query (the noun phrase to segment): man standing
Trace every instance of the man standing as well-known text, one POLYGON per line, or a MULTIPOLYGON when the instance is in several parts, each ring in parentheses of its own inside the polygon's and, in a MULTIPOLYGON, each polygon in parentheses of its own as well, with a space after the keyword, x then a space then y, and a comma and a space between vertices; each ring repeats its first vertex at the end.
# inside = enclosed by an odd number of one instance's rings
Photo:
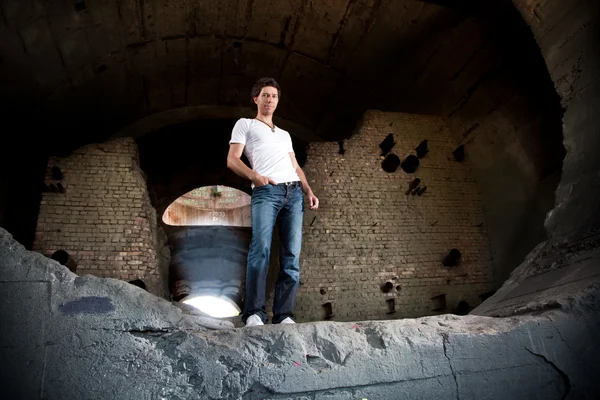
POLYGON ((275 223, 279 223, 281 247, 280 262, 280 272, 276 283, 272 323, 294 324, 293 314, 299 283, 299 260, 302 238, 302 226, 304 207, 303 191, 310 205, 310 209, 317 210, 319 201, 312 191, 302 170, 296 160, 289 133, 273 124, 272 118, 280 97, 280 87, 273 78, 260 78, 251 90, 251 98, 257 106, 257 116, 253 119, 242 118, 237 121, 233 129, 227 161, 227 166, 239 176, 249 179, 252 183, 251 212, 252 236, 247 263, 245 303, 242 320, 248 326, 264 325, 266 318, 265 302, 266 290, 266 278, 269 265, 272 234, 275 223), (252 169, 248 168, 241 159, 242 152, 248 159, 252 169))

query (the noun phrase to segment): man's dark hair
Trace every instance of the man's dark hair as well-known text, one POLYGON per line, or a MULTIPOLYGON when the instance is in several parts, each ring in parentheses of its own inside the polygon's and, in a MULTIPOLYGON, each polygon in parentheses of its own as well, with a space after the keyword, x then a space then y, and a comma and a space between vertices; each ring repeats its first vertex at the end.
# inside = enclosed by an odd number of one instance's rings
POLYGON ((281 89, 279 85, 276 81, 275 79, 268 77, 264 77, 259 79, 258 80, 254 85, 251 91, 251 100, 255 99, 254 98, 254 97, 258 97, 262 89, 263 88, 268 86, 276 88, 278 91, 278 96, 281 97, 281 89))

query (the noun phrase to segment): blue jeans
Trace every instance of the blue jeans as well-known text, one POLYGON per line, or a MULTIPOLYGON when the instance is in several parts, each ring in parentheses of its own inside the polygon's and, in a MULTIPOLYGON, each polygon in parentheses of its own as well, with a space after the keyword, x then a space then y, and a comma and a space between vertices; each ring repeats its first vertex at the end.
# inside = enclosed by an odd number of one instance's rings
POLYGON ((265 299, 266 295, 266 279, 269 266, 272 236, 275 223, 279 222, 280 240, 280 270, 275 289, 272 323, 279 323, 287 317, 292 317, 299 285, 299 261, 302 238, 302 227, 304 207, 304 199, 300 182, 289 185, 283 184, 273 185, 269 184, 253 189, 251 201, 251 213, 252 237, 248 255, 244 310, 242 318, 244 324, 249 316, 256 314, 261 317, 262 321, 266 321, 265 299))

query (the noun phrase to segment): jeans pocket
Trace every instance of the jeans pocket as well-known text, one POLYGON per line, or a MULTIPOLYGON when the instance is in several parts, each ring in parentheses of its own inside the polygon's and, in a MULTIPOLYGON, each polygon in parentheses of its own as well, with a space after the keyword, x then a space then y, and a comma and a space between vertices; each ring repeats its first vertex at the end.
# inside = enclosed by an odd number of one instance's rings
POLYGON ((256 186, 253 188, 253 192, 256 191, 258 191, 267 187, 271 185, 269 184, 265 184, 267 185, 260 186, 256 186))

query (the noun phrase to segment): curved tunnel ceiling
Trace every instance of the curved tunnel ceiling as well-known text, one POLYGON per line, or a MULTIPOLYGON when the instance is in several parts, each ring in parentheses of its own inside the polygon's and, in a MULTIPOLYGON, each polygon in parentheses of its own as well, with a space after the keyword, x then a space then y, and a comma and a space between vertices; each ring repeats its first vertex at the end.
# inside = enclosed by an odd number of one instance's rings
POLYGON ((274 76, 284 89, 277 116, 315 132, 322 138, 331 140, 350 136, 364 110, 369 108, 436 114, 447 112, 464 93, 448 84, 455 83, 487 36, 509 15, 510 1, 485 2, 485 10, 477 6, 480 1, 357 0, 205 1, 117 0, 113 1, 64 2, 59 5, 31 0, 2 2, 0 19, 3 89, 5 108, 19 114, 34 112, 36 121, 45 127, 60 127, 60 134, 52 134, 51 144, 76 145, 104 139, 137 120, 160 112, 193 106, 251 107, 249 90, 259 76, 274 76))

